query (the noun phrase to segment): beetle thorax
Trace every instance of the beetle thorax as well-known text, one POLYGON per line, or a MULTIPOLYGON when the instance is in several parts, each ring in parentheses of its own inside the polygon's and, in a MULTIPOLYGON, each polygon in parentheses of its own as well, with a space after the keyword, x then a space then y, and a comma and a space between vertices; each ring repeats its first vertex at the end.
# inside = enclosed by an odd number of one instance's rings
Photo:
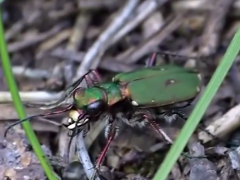
POLYGON ((73 96, 74 102, 74 103, 76 106, 76 108, 83 109, 89 105, 90 104, 99 100, 105 100, 106 98, 102 89, 95 87, 90 87, 92 88, 80 89, 76 90, 76 91, 73 96))

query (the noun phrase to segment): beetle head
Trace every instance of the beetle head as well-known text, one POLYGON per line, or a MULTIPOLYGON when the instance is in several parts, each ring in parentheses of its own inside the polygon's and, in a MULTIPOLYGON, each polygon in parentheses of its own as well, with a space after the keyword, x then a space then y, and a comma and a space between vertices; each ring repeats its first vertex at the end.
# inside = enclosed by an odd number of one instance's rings
POLYGON ((106 101, 106 97, 104 92, 105 91, 100 88, 96 87, 93 87, 89 88, 80 88, 75 91, 73 95, 75 110, 71 110, 69 114, 68 123, 68 124, 63 125, 70 130, 75 130, 73 129, 78 128, 84 125, 88 122, 90 118, 98 116, 101 112, 103 112, 107 104, 106 101))
POLYGON ((76 89, 76 90, 73 95, 74 102, 76 106, 76 108, 81 109, 85 109, 91 104, 97 101, 101 100, 106 102, 107 99, 106 94, 102 88, 96 87, 92 87, 88 88, 80 88, 76 89))

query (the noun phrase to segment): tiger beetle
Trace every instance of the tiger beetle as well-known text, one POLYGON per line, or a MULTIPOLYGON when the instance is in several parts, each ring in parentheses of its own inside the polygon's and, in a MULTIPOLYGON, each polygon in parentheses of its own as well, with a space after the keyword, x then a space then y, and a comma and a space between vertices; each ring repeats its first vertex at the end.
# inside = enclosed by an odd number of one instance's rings
POLYGON ((201 85, 201 77, 199 73, 192 69, 185 68, 175 65, 155 65, 156 57, 158 53, 154 53, 151 58, 147 61, 146 66, 140 69, 118 74, 112 78, 112 82, 102 82, 101 77, 96 70, 91 70, 78 80, 66 90, 65 94, 58 102, 49 104, 42 105, 41 109, 51 109, 60 106, 68 97, 73 96, 73 104, 71 104, 62 110, 37 115, 24 119, 13 124, 6 130, 5 135, 10 128, 17 124, 35 117, 52 115, 70 111, 69 113, 68 124, 63 125, 70 130, 72 136, 76 135, 79 129, 83 128, 91 122, 103 119, 106 120, 107 124, 105 130, 105 136, 107 139, 107 143, 96 162, 96 168, 99 168, 103 160, 112 140, 118 135, 118 128, 116 125, 116 120, 120 120, 133 127, 137 126, 143 128, 149 125, 155 131, 162 136, 165 141, 172 144, 172 140, 168 136, 161 128, 158 124, 156 116, 158 112, 164 110, 164 116, 167 121, 171 121, 177 115, 184 117, 182 113, 176 110, 178 105, 186 104, 184 107, 188 105, 196 98, 200 91, 201 85), (78 87, 83 80, 86 80, 87 88, 78 87))

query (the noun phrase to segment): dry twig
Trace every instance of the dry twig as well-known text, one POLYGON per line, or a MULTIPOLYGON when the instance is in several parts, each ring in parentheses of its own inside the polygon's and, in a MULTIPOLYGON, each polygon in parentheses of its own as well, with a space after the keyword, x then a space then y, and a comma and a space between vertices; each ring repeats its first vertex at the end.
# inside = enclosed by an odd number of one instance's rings
POLYGON ((12 69, 15 76, 21 76, 26 77, 32 79, 46 79, 50 77, 51 77, 51 73, 47 72, 49 71, 37 69, 26 68, 22 66, 13 66, 12 69))
MULTIPOLYGON (((118 62, 116 61, 112 58, 105 58, 100 62, 99 67, 103 69, 108 70, 115 72, 124 72, 139 68, 139 66, 137 65, 128 65, 121 62, 118 62)), ((66 59, 78 62, 82 62, 82 60, 84 56, 85 53, 81 52, 76 52, 70 51, 63 49, 58 49, 60 48, 53 50, 50 54, 50 55, 55 57, 60 58, 66 59)))
POLYGON ((182 23, 185 13, 181 14, 176 15, 174 18, 171 18, 171 21, 166 23, 160 30, 147 39, 147 40, 136 47, 133 47, 122 53, 117 56, 116 59, 118 61, 124 62, 128 64, 134 63, 135 62, 145 55, 153 51, 156 47, 158 45, 170 34, 182 23), (127 61, 124 60, 128 59, 127 60, 127 61))
MULTIPOLYGON (((88 154, 88 151, 86 149, 83 137, 83 132, 81 132, 77 137, 77 153, 78 157, 83 164, 84 169, 89 180, 90 180, 95 173, 95 169, 88 154)), ((100 178, 96 176, 95 180, 100 180, 100 178)))
POLYGON ((155 12, 159 7, 168 1, 169 0, 154 0, 152 1, 145 1, 141 4, 139 6, 137 10, 136 14, 132 19, 132 20, 125 24, 116 34, 111 40, 109 46, 112 45, 118 41, 128 33, 136 27, 142 22, 155 12))
POLYGON ((220 33, 224 27, 226 16, 231 6, 234 1, 232 0, 227 0, 229 1, 223 0, 215 0, 215 7, 214 9, 210 11, 210 14, 208 19, 202 36, 201 47, 200 51, 201 55, 205 55, 207 56, 212 54, 216 52, 216 48, 217 48, 219 43, 220 33))
POLYGON ((41 42, 50 37, 56 34, 60 31, 65 27, 66 27, 66 23, 62 23, 62 24, 56 26, 51 30, 45 33, 39 34, 35 39, 25 40, 26 41, 22 40, 20 42, 10 43, 9 42, 8 49, 9 53, 11 53, 22 50, 23 49, 27 48, 31 46, 41 42))
POLYGON ((92 68, 93 69, 97 67, 100 61, 100 58, 104 53, 108 46, 109 40, 120 28, 127 20, 129 20, 130 15, 133 13, 140 0, 129 0, 126 4, 121 13, 109 26, 100 36, 98 39, 88 51, 83 60, 79 68, 78 68, 76 77, 74 80, 78 79, 90 69, 92 68))
MULTIPOLYGON (((212 123, 206 127, 206 131, 210 132, 213 135, 219 138, 223 137, 227 135, 232 132, 240 126, 240 105, 237 105, 230 110, 220 118, 216 120, 212 123)), ((198 134, 199 139, 206 143, 212 140, 214 138, 206 133, 207 132, 202 131, 198 134)))
MULTIPOLYGON (((59 99, 62 95, 62 93, 51 93, 44 91, 33 91, 29 92, 19 92, 20 97, 22 101, 27 102, 44 102, 55 101, 59 99)), ((12 98, 10 92, 0 92, 0 103, 12 102, 12 98)))

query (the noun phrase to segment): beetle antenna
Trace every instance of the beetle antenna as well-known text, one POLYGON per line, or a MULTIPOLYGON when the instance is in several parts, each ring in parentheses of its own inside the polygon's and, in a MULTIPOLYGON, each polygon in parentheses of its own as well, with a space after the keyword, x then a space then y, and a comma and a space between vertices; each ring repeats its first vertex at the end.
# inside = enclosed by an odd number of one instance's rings
POLYGON ((40 114, 28 117, 18 121, 12 124, 5 130, 4 136, 6 139, 6 136, 9 130, 13 127, 18 124, 20 124, 26 121, 30 121, 32 119, 36 117, 43 117, 53 115, 59 114, 65 112, 66 112, 72 109, 73 105, 72 104, 70 105, 66 108, 62 110, 51 112, 46 113, 44 114, 40 114))
POLYGON ((34 103, 26 103, 24 104, 28 107, 32 107, 39 108, 43 110, 52 109, 63 104, 66 99, 67 99, 74 93, 76 89, 86 77, 88 75, 95 71, 94 70, 90 70, 80 78, 77 80, 66 89, 63 94, 58 101, 51 103, 40 104, 34 103))

